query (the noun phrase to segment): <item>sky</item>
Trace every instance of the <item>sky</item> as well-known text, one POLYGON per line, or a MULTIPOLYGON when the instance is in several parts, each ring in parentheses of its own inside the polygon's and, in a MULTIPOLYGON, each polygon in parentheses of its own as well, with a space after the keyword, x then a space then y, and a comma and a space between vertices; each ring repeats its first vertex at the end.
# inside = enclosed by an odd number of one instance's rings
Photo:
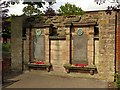
MULTIPOLYGON (((72 4, 74 4, 79 7, 80 7, 85 11, 92 11, 99 10, 103 10, 107 9, 108 4, 109 6, 114 4, 111 3, 109 2, 113 0, 107 0, 106 3, 99 5, 94 2, 94 0, 56 0, 57 3, 56 3, 52 6, 54 10, 58 10, 61 5, 63 5, 68 2, 72 4)), ((25 5, 22 4, 22 0, 20 3, 21 4, 17 4, 15 5, 10 7, 9 15, 10 14, 21 15, 23 13, 22 10, 25 5)), ((47 4, 45 7, 44 5, 44 9, 41 10, 44 10, 45 8, 47 6, 48 6, 47 4)))

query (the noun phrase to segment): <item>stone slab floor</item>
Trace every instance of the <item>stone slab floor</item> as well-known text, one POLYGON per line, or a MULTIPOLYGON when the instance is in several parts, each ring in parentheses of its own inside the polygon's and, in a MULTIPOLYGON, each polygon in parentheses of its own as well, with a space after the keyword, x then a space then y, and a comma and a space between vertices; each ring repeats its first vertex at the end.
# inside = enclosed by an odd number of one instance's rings
MULTIPOLYGON (((53 73, 55 72, 50 72, 37 70, 33 70, 30 72, 25 72, 25 73, 13 78, 9 79, 9 81, 13 81, 14 82, 10 84, 10 83, 3 86, 3 88, 107 88, 108 84, 107 86, 107 82, 104 81, 91 78, 82 77, 78 77, 76 73, 76 77, 75 78, 75 74, 71 73, 69 74, 65 73, 61 75, 59 74, 60 75, 53 73)), ((78 75, 80 75, 79 73, 78 75)))

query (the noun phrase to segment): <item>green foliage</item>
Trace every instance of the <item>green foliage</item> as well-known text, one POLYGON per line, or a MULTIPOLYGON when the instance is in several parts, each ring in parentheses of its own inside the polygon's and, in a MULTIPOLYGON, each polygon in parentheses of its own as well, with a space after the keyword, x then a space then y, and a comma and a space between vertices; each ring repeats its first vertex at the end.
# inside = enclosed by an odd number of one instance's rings
POLYGON ((44 0, 49 3, 50 6, 54 4, 55 2, 56 4, 56 0, 44 0))
POLYGON ((2 51, 5 52, 10 52, 11 51, 10 44, 6 43, 3 43, 2 46, 2 51))
POLYGON ((115 76, 116 78, 116 84, 117 88, 120 88, 120 78, 118 77, 120 77, 117 72, 115 76))
POLYGON ((18 4, 20 0, 0 0, 0 6, 2 13, 2 17, 7 17, 8 16, 8 12, 10 10, 6 7, 10 7, 10 5, 18 4))
POLYGON ((74 4, 66 3, 65 5, 61 5, 59 11, 58 9, 59 14, 67 16, 70 15, 83 15, 84 13, 84 12, 80 7, 76 7, 74 4))
POLYGON ((11 34, 11 17, 5 17, 7 18, 2 18, 2 37, 7 38, 9 38, 11 34))
POLYGON ((2 46, 2 56, 3 60, 5 58, 11 58, 11 48, 10 44, 6 43, 3 43, 2 46))
POLYGON ((23 10, 24 14, 28 16, 37 15, 41 15, 42 13, 37 7, 36 9, 34 5, 29 5, 23 8, 23 10))
POLYGON ((120 80, 116 80, 118 81, 116 83, 118 88, 120 88, 120 80))
POLYGON ((54 11, 51 7, 47 7, 47 10, 45 11, 44 12, 46 16, 55 16, 56 14, 55 9, 54 11))
MULTIPOLYGON (((8 15, 8 11, 9 11, 8 7, 10 7, 10 5, 13 5, 21 3, 19 2, 23 0, 0 0, 0 8, 3 8, 1 9, 2 13, 2 17, 7 17, 8 15)), ((34 6, 35 5, 39 8, 43 7, 46 3, 47 2, 48 3, 50 4, 48 5, 52 5, 57 2, 55 1, 57 0, 48 1, 50 0, 45 0, 46 2, 40 2, 36 2, 36 0, 31 0, 33 1, 30 0, 30 2, 27 1, 26 3, 24 0, 23 4, 28 4, 26 5, 34 6)), ((36 9, 34 12, 36 13, 40 13, 40 11, 36 9)))

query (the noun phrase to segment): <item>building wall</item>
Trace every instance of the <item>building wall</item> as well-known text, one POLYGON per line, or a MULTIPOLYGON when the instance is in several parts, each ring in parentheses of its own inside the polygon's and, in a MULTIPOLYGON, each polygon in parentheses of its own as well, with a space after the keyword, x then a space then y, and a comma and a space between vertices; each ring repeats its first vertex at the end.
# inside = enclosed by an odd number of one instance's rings
MULTIPOLYGON (((87 50, 85 52, 87 53, 83 53, 87 55, 86 59, 87 57, 87 63, 90 67, 91 66, 94 64, 94 57, 93 59, 94 55, 94 26, 85 26, 87 27, 74 27, 74 32, 72 32, 72 61, 74 56, 73 53, 74 55, 74 43, 76 42, 73 41, 73 37, 76 36, 80 36, 76 34, 78 33, 78 30, 80 28, 81 28, 83 32, 83 35, 80 35, 82 36, 77 38, 80 40, 79 38, 83 38, 82 37, 84 34, 83 41, 86 41, 87 46, 82 48, 87 50)), ((82 47, 81 46, 80 44, 85 43, 86 42, 82 42, 78 41, 80 42, 79 45, 79 46, 75 46, 76 47, 78 47, 78 49, 82 47)), ((77 55, 82 55, 82 50, 81 53, 80 52, 76 55, 79 56, 77 55)), ((86 56, 84 55, 83 55, 84 57, 86 56)), ((79 49, 81 50, 83 49, 79 49)), ((79 61, 78 63, 80 63, 79 61)))
POLYGON ((116 72, 120 74, 120 12, 117 12, 117 18, 115 19, 117 19, 116 32, 116 72))
POLYGON ((98 69, 99 65, 99 48, 100 50, 99 45, 99 39, 95 39, 94 42, 94 51, 95 49, 94 56, 94 63, 98 69))
MULTIPOLYGON (((40 45, 41 41, 39 41, 42 36, 44 40, 45 36, 45 30, 43 30, 47 28, 42 28, 41 27, 42 33, 40 36, 36 34, 36 30, 41 28, 33 28, 32 28, 30 33, 30 28, 26 28, 26 39, 24 41, 24 63, 27 63, 31 61, 31 62, 36 61, 45 61, 45 59, 44 60, 43 58, 45 58, 45 54, 44 49, 42 48, 38 48, 38 49, 35 47, 39 47, 39 43, 40 45), (43 53, 42 53, 42 60, 40 56, 41 56, 41 55, 39 56, 38 56, 39 52, 40 49, 40 54, 42 50, 43 53), (35 52, 37 54, 35 57, 35 52), (31 41, 30 39, 31 37, 31 41)), ((27 68, 25 64, 24 66, 24 70, 27 70, 27 68)), ((44 41, 42 45, 42 47, 44 47, 46 46, 43 46, 45 41, 44 41)))
POLYGON ((11 69, 16 72, 22 72, 22 17, 13 17, 12 20, 11 27, 12 25, 11 30, 11 69))
MULTIPOLYGON (((88 53, 87 51, 88 55, 87 56, 89 65, 95 64, 97 65, 98 73, 97 73, 99 77, 97 78, 109 81, 114 81, 115 67, 115 12, 111 12, 113 13, 110 15, 103 11, 100 12, 88 13, 87 12, 86 16, 93 16, 96 18, 98 18, 99 34, 98 40, 96 41, 94 41, 94 27, 92 26, 82 27, 83 31, 84 31, 88 38, 88 48, 87 46, 88 53)), ((23 26, 19 23, 20 24, 15 23, 17 24, 14 23, 12 31, 12 50, 12 67, 14 67, 14 70, 17 66, 17 69, 21 70, 22 64, 22 28, 18 28, 17 26, 23 26), (13 32, 15 30, 17 31, 13 32), (18 52, 18 54, 15 53, 18 52), (18 46, 17 48, 15 47, 18 46), (19 38, 16 38, 17 37, 19 38)), ((44 34, 43 34, 45 38, 45 58, 46 62, 50 62, 50 49, 49 32, 49 28, 47 27, 45 28, 44 29, 44 34)), ((64 27, 66 31, 66 52, 65 59, 66 59, 65 63, 70 63, 70 59, 71 59, 70 55, 69 51, 70 53, 70 27, 64 27)), ((29 41, 30 37, 29 38, 30 33, 28 28, 26 34, 26 40, 24 41, 25 45, 25 52, 24 50, 25 56, 25 62, 29 62, 30 58, 30 51, 28 50, 32 49, 29 47, 30 45, 29 41)), ((75 27, 75 33, 72 33, 72 35, 75 35, 78 28, 79 27, 75 27)), ((20 19, 15 19, 14 22, 16 22, 20 21, 20 19)), ((34 35, 33 33, 30 35, 34 35)), ((73 52, 73 47, 72 50, 73 52)), ((72 56, 73 58, 73 55, 72 56)))
POLYGON ((115 67, 115 12, 111 12, 113 13, 111 15, 107 14, 105 13, 107 12, 99 12, 99 18, 100 16, 98 23, 99 21, 99 64, 98 71, 99 77, 100 79, 104 79, 108 81, 114 81, 115 67))
MULTIPOLYGON (((30 49, 29 44, 29 34, 30 32, 28 27, 26 30, 26 39, 22 42, 24 42, 23 46, 24 44, 24 55, 23 53, 24 57, 24 63, 28 63, 29 61, 29 57, 30 59, 29 54, 29 47, 30 49)), ((25 64, 24 67, 24 71, 28 69, 27 68, 25 64)))
MULTIPOLYGON (((94 12, 89 12, 85 15, 88 16, 92 16, 96 18, 98 18, 99 35, 99 40, 98 38, 97 43, 95 39, 95 48, 98 47, 100 48, 97 51, 99 50, 99 52, 95 52, 95 62, 97 66, 98 70, 98 75, 99 79, 101 79, 109 81, 114 81, 115 70, 115 66, 117 69, 119 66, 118 62, 117 63, 116 65, 115 61, 115 58, 117 56, 117 62, 118 60, 119 62, 119 43, 118 45, 119 41, 119 37, 120 35, 117 35, 117 45, 115 50, 115 40, 116 42, 115 37, 116 37, 115 34, 115 20, 116 20, 115 16, 115 12, 113 10, 111 16, 110 14, 106 14, 106 12, 104 11, 94 11, 96 12, 92 11, 94 12), (116 54, 116 55, 115 57, 115 52, 116 54), (97 58, 96 56, 97 54, 97 58), (117 54, 116 52, 117 51, 117 54)), ((116 33, 119 34, 119 31, 116 33)))

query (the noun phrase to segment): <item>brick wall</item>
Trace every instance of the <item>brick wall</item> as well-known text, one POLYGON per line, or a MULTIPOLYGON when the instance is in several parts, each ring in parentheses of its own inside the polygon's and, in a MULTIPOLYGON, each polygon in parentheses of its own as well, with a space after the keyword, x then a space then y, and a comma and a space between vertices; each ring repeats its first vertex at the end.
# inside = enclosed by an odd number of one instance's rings
POLYGON ((120 12, 118 12, 117 15, 117 23, 116 36, 116 70, 120 75, 120 12))

